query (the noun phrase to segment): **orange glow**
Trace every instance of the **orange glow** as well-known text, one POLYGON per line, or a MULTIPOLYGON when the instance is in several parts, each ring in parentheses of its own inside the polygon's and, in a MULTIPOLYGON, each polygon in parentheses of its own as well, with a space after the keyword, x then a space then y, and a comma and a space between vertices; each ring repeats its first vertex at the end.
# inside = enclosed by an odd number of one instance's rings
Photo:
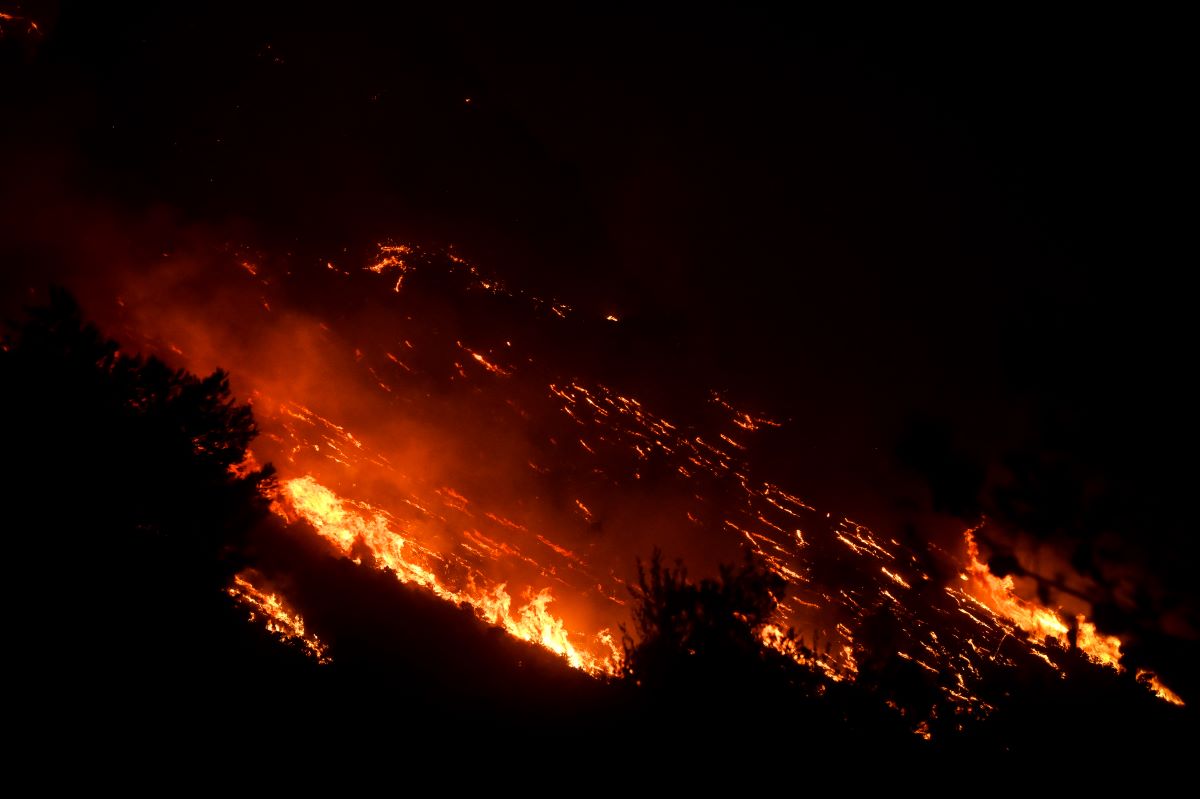
POLYGON ((274 510, 286 518, 297 516, 309 522, 319 534, 347 556, 361 563, 361 546, 371 553, 376 565, 390 569, 401 582, 418 584, 454 604, 468 603, 482 619, 500 627, 519 639, 540 645, 562 657, 573 667, 595 674, 616 674, 621 655, 609 631, 603 630, 595 636, 590 648, 572 641, 580 637, 569 632, 563 620, 548 611, 555 599, 549 588, 526 592, 524 605, 515 606, 505 583, 490 584, 480 575, 473 585, 457 590, 448 587, 435 573, 438 555, 418 546, 396 530, 394 521, 385 513, 365 503, 345 500, 309 476, 284 481, 274 510))
MULTIPOLYGON (((1093 623, 1018 597, 1012 581, 990 575, 969 532, 964 553, 893 538, 840 515, 818 510, 801 496, 763 478, 750 461, 760 438, 784 423, 714 392, 698 414, 677 406, 669 420, 633 394, 637 382, 610 386, 588 379, 588 361, 553 361, 535 343, 562 327, 569 306, 510 287, 457 255, 389 242, 355 267, 321 258, 309 278, 370 299, 387 312, 359 321, 295 308, 281 291, 280 265, 270 257, 228 258, 223 274, 232 287, 219 305, 194 307, 186 292, 147 289, 154 281, 122 283, 120 319, 143 346, 198 372, 229 366, 239 395, 251 398, 261 432, 254 453, 280 470, 273 509, 291 520, 304 518, 337 552, 366 565, 387 567, 403 582, 472 608, 482 620, 560 655, 570 665, 597 675, 619 672, 620 648, 611 631, 629 615, 625 584, 633 560, 657 544, 707 574, 748 548, 788 584, 776 616, 760 633, 764 643, 835 680, 851 680, 878 657, 905 657, 938 677, 944 697, 956 713, 990 713, 988 668, 1058 668, 1044 639, 1076 644, 1094 662, 1120 670, 1120 641, 1097 631, 1093 623), (897 639, 891 652, 869 653, 863 624, 889 624, 897 639), (517 325, 489 329, 487 312, 493 301, 507 315, 525 309, 517 325), (460 325, 451 314, 427 314, 428 295, 436 308, 462 306, 472 312, 460 325), (931 585, 937 567, 955 576, 951 585, 931 585), (231 312, 241 321, 236 339, 224 332, 231 312), (225 297, 245 300, 233 312, 225 297)), ((249 459, 236 473, 257 468, 249 459)))
POLYGON ((1180 707, 1184 707, 1185 703, 1181 697, 1160 681, 1155 673, 1144 670, 1138 670, 1137 675, 1138 681, 1143 683, 1157 696, 1161 699, 1169 703, 1180 707))
POLYGON ((456 342, 459 347, 468 354, 479 364, 484 367, 487 371, 500 376, 509 376, 510 372, 490 361, 486 357, 463 346, 460 342, 456 342))
POLYGON ((409 266, 404 257, 412 254, 412 248, 406 245, 382 245, 378 246, 379 252, 377 260, 366 269, 381 275, 387 269, 395 268, 397 272, 397 277, 392 291, 399 293, 405 277, 409 270, 409 266))
POLYGON ((789 657, 801 664, 820 671, 833 681, 853 680, 857 674, 857 667, 853 655, 853 649, 850 644, 844 645, 841 652, 842 658, 840 662, 828 652, 824 654, 806 649, 793 635, 776 624, 767 623, 759 632, 759 639, 764 645, 789 657))
POLYGON ((40 33, 40 29, 37 23, 33 19, 26 17, 6 12, 0 12, 0 35, 4 34, 6 29, 4 23, 15 23, 19 22, 24 24, 25 31, 29 34, 36 34, 40 33))
MULTIPOLYGON (((1010 575, 1000 578, 992 574, 985 563, 979 560, 980 555, 973 528, 965 532, 967 555, 967 571, 976 597, 992 610, 1010 621, 1037 641, 1050 637, 1068 648, 1070 627, 1057 612, 1034 601, 1023 599, 1016 594, 1014 581, 1010 575)), ((1121 655, 1119 638, 1098 633, 1095 625, 1079 615, 1076 619, 1077 632, 1075 645, 1093 662, 1121 671, 1120 659, 1121 655)))
POLYGON ((889 570, 885 567, 881 567, 881 571, 888 577, 901 586, 907 589, 911 589, 911 585, 898 574, 889 570))
POLYGON ((284 640, 295 640, 301 642, 307 653, 321 664, 329 664, 331 660, 327 653, 327 647, 314 635, 306 632, 303 620, 299 615, 289 609, 283 599, 276 594, 261 590, 252 583, 245 573, 235 576, 233 585, 226 590, 228 594, 249 610, 249 620, 254 621, 260 617, 265 620, 266 629, 284 640))
POLYGON ((1092 661, 1121 671, 1120 661, 1121 657, 1120 640, 1114 636, 1108 636, 1098 633, 1094 624, 1086 620, 1084 616, 1080 615, 1076 617, 1077 627, 1077 645, 1092 661))

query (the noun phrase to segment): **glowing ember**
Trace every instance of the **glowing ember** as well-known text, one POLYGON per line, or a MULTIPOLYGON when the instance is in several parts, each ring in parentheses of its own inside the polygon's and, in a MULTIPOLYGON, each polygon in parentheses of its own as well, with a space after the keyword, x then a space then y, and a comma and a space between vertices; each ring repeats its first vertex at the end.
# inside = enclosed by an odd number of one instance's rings
MULTIPOLYGON (((402 581, 474 609, 480 618, 591 673, 617 674, 621 652, 610 631, 628 617, 626 569, 656 543, 701 541, 678 554, 692 561, 722 547, 725 561, 746 546, 789 585, 776 617, 761 632, 764 643, 836 680, 852 680, 892 657, 936 677, 947 712, 978 716, 991 712, 988 675, 1002 668, 1045 669, 1064 675, 1045 639, 1065 647, 1072 638, 1089 660, 1120 671, 1120 641, 1087 621, 1018 597, 1011 578, 997 578, 983 564, 971 530, 963 553, 880 534, 853 520, 818 510, 791 491, 756 476, 751 460, 757 438, 783 423, 713 393, 691 418, 662 417, 628 389, 585 379, 586 363, 554 363, 548 350, 521 351, 520 341, 552 340, 571 310, 559 302, 512 289, 451 252, 440 256, 404 244, 384 244, 365 269, 342 270, 322 261, 311 279, 359 286, 365 295, 380 296, 379 275, 389 278, 381 297, 393 312, 367 332, 332 318, 309 318, 281 337, 278 319, 262 314, 263 341, 283 341, 291 369, 275 374, 261 366, 279 361, 279 352, 263 349, 229 366, 246 380, 261 431, 256 454, 281 470, 274 510, 289 519, 303 518, 339 553, 365 565, 387 567, 402 581), (426 309, 452 307, 467 294, 480 315, 467 326, 453 327, 426 309), (520 317, 515 327, 487 330, 489 304, 520 317), (937 585, 938 573, 962 574, 949 585, 937 585)), ((213 347, 194 336, 195 326, 164 313, 154 330, 143 318, 137 332, 158 342, 179 341, 180 359, 213 347)), ((255 306, 262 295, 286 309, 268 259, 255 259, 256 275, 239 262, 229 270, 255 306)), ((931 709, 908 708, 916 725, 931 709)))
POLYGON ((37 23, 31 18, 7 12, 0 12, 0 36, 4 35, 10 25, 15 28, 21 30, 30 35, 35 35, 40 33, 40 29, 37 23))
POLYGON ((388 269, 396 269, 397 277, 393 289, 397 294, 401 288, 405 277, 409 270, 409 266, 404 257, 412 254, 412 249, 406 245, 379 245, 379 255, 375 263, 366 268, 370 271, 381 274, 388 269))
POLYGON ((857 665, 854 660, 852 646, 846 644, 840 653, 845 660, 839 661, 831 657, 829 651, 823 654, 805 648, 803 640, 797 640, 791 631, 786 631, 777 625, 768 623, 759 631, 759 638, 764 645, 789 657, 801 664, 818 670, 834 681, 853 680, 857 673, 857 665))
POLYGON ((510 376, 510 371, 503 368, 490 361, 484 356, 465 347, 460 342, 456 342, 457 346, 471 356, 474 360, 488 371, 494 374, 502 376, 510 376))
POLYGON ((300 616, 289 609, 283 599, 276 594, 266 592, 256 587, 244 573, 234 577, 234 584, 227 589, 227 593, 241 604, 249 609, 249 620, 254 621, 260 617, 265 620, 266 629, 284 640, 293 640, 301 643, 307 654, 314 658, 321 664, 329 664, 331 660, 327 653, 327 647, 314 635, 306 632, 303 620, 300 616))

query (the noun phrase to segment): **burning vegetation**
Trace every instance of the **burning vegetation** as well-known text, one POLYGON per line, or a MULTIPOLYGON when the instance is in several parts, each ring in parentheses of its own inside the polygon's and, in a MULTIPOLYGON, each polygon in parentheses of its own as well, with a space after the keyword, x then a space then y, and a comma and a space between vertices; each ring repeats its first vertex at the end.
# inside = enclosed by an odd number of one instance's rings
MULTIPOLYGON (((1095 663, 1121 671, 1119 639, 1102 634, 1082 615, 1069 622, 1060 611, 1017 596, 1011 577, 996 578, 981 561, 973 530, 965 532, 960 550, 942 550, 883 536, 847 518, 821 512, 779 485, 755 477, 747 440, 781 423, 738 408, 714 393, 699 418, 682 423, 657 414, 639 398, 557 371, 545 352, 514 347, 510 332, 472 329, 472 347, 416 319, 423 305, 462 301, 489 319, 488 303, 516 304, 536 331, 572 321, 566 305, 514 290, 458 257, 425 253, 408 245, 386 244, 360 272, 409 279, 389 284, 401 323, 391 335, 416 365, 402 364, 386 341, 353 340, 354 361, 385 404, 397 397, 410 409, 421 386, 462 384, 466 400, 459 413, 525 432, 518 450, 502 442, 488 454, 522 477, 527 497, 461 483, 453 487, 411 475, 403 454, 375 450, 376 429, 356 430, 309 409, 317 397, 259 395, 273 462, 288 465, 275 508, 287 518, 304 518, 341 553, 383 567, 455 604, 466 602, 484 619, 527 641, 541 644, 584 671, 613 675, 620 664, 612 632, 628 614, 626 565, 639 551, 604 529, 613 524, 636 525, 637 501, 649 489, 656 497, 653 535, 672 542, 716 531, 760 560, 783 581, 779 604, 761 635, 766 643, 836 680, 855 680, 859 662, 891 654, 915 664, 944 683, 939 701, 960 714, 987 716, 994 704, 979 662, 1060 671, 1054 651, 1076 649, 1095 663), (878 626, 882 617, 895 628, 894 653, 870 652, 879 643, 860 641, 863 626, 878 626), (398 494, 364 493, 360 483, 366 473, 398 494), (322 481, 343 485, 352 498, 341 496, 322 481)), ((451 464, 448 474, 469 479, 474 467, 451 464)), ((462 438, 463 431, 440 428, 447 442, 462 438)), ((521 338, 532 343, 538 336, 526 330, 521 338)), ((467 436, 490 435, 472 427, 467 436)))
POLYGON ((555 599, 548 588, 535 593, 527 591, 524 604, 515 607, 504 583, 489 585, 482 573, 471 574, 462 588, 452 589, 442 583, 432 568, 445 558, 403 538, 393 517, 368 505, 345 501, 308 476, 286 481, 274 509, 286 518, 301 518, 342 553, 359 563, 366 559, 371 566, 388 569, 402 582, 413 583, 447 601, 471 606, 484 621, 502 628, 518 639, 537 644, 564 658, 572 667, 595 673, 611 674, 616 672, 618 655, 610 632, 603 630, 596 635, 597 650, 609 649, 607 657, 600 659, 585 650, 581 652, 571 640, 563 620, 551 614, 547 608, 555 599))
MULTIPOLYGON (((717 536, 719 552, 746 552, 772 576, 770 611, 734 611, 759 644, 831 683, 883 685, 898 662, 911 665, 932 688, 918 700, 898 694, 885 701, 919 739, 963 730, 967 720, 984 720, 1004 702, 997 671, 1044 669, 1058 677, 1079 672, 1068 656, 1073 649, 1100 668, 1123 671, 1120 639, 1099 632, 1092 622, 1017 596, 1011 577, 995 577, 981 560, 974 529, 966 532, 959 551, 886 536, 808 505, 796 493, 754 475, 753 438, 781 424, 713 394, 692 419, 668 419, 632 395, 562 369, 561 355, 535 347, 556 326, 577 324, 570 307, 513 290, 460 259, 388 243, 363 268, 318 270, 329 290, 389 297, 387 321, 364 334, 288 309, 287 278, 264 265, 233 269, 227 277, 257 311, 262 350, 222 341, 190 311, 163 305, 156 291, 130 285, 115 308, 117 321, 131 338, 199 370, 227 345, 258 423, 231 447, 199 431, 189 439, 195 456, 213 459, 236 482, 251 487, 282 522, 312 531, 336 555, 427 592, 522 641, 544 648, 575 669, 602 677, 637 672, 628 655, 650 629, 644 617, 621 651, 618 632, 666 580, 684 591, 686 576, 654 565, 655 581, 628 594, 629 565, 650 540, 681 544, 693 536, 717 536), (490 315, 489 302, 501 305, 501 324, 493 329, 464 318, 455 326, 419 314, 453 300, 490 315), (242 368, 272 361, 269 350, 280 341, 305 348, 295 370, 242 368), (277 480, 258 465, 260 459, 279 468, 277 480), (252 431, 260 431, 253 456, 246 449, 252 431)), ((283 592, 244 572, 227 576, 227 594, 278 639, 292 641, 316 663, 338 662, 337 644, 313 633, 283 592)), ((130 360, 97 338, 83 364, 113 376, 134 367, 174 375, 157 361, 130 360)), ((1154 675, 1139 672, 1138 684, 1167 703, 1185 703, 1154 675)), ((234 429, 249 424, 248 409, 202 400, 230 417, 234 429)), ((137 414, 154 401, 138 389, 124 404, 137 414)), ((229 392, 227 379, 219 374, 197 386, 229 392)), ((29 331, 8 350, 27 351, 35 337, 29 331)), ((188 396, 191 377, 162 396, 188 396)))
MULTIPOLYGON (((243 622, 221 630, 212 651, 230 651, 230 636, 287 651, 318 672, 341 673, 392 662, 360 641, 390 636, 392 622, 371 612, 422 595, 434 602, 416 615, 449 614, 437 626, 451 651, 491 627, 513 640, 478 661, 511 658, 534 693, 557 680, 570 695, 602 690, 613 678, 689 708, 698 696, 750 690, 761 705, 799 702, 835 728, 924 741, 984 740, 1003 725, 1015 680, 1085 686, 1098 703, 1137 690, 1141 702, 1186 703, 1152 673, 1123 674, 1121 642, 1087 620, 1018 596, 1011 577, 997 578, 983 563, 973 528, 956 551, 904 542, 814 508, 787 489, 753 476, 753 437, 780 424, 713 395, 695 420, 668 419, 628 393, 556 371, 510 341, 494 342, 415 325, 370 341, 342 341, 321 321, 329 351, 345 350, 341 387, 373 392, 373 407, 424 418, 423 436, 443 435, 461 459, 461 435, 488 452, 479 424, 454 432, 419 402, 422 393, 501 430, 523 429, 515 441, 498 434, 498 457, 516 490, 496 491, 469 460, 420 461, 420 449, 380 445, 396 432, 391 419, 328 411, 325 387, 302 374, 247 376, 253 407, 236 404, 225 372, 201 379, 155 358, 131 357, 82 321, 68 297, 58 295, 4 344, 4 369, 20 385, 39 385, 56 400, 10 407, 10 419, 51 412, 76 421, 34 451, 34 464, 84 443, 89 458, 123 451, 134 493, 114 507, 114 474, 87 487, 83 508, 105 508, 106 527, 136 574, 104 587, 81 575, 79 584, 142 608, 151 586, 167 580, 147 619, 171 634, 170 658, 193 658, 208 614, 243 622), (694 583, 681 564, 666 567, 658 554, 631 578, 622 570, 649 538, 620 536, 622 526, 645 512, 644 490, 655 496, 652 531, 675 543, 709 530, 725 540, 746 565, 694 583), (383 371, 390 349, 403 347, 413 366, 383 371), (362 590, 365 604, 337 611, 333 597, 362 590), (552 676, 551 660, 595 687, 552 676), (86 415, 73 408, 82 390, 93 395, 86 415), (541 661, 513 645, 539 648, 550 661, 541 661), (463 361, 462 351, 490 354, 463 361)), ((439 265, 466 281, 434 288, 514 299, 459 260, 423 256, 398 295, 424 290, 419 271, 439 265)), ((170 342, 164 357, 183 359, 203 341, 169 325, 140 328, 143 343, 170 342)), ((145 308, 125 297, 117 307, 126 325, 176 322, 179 316, 137 317, 145 308)), ((235 268, 274 309, 287 306, 268 293, 278 277, 235 268)), ((560 325, 559 304, 526 300, 541 324, 560 325)), ((110 640, 146 640, 145 625, 136 624, 110 640)), ((407 658, 435 657, 428 642, 407 658)), ((161 656, 134 648, 150 664, 161 656)))
POLYGON ((942 140, 908 99, 863 87, 822 44, 793 64, 790 34, 705 22, 691 45, 595 22, 571 41, 595 48, 570 59, 517 18, 476 30, 414 7, 329 29, 328 10, 141 14, 102 7, 0 2, 5 151, 11 155, 0 229, 6 309, 32 305, 0 342, 11 553, 6 603, 18 731, 54 745, 82 719, 162 740, 206 715, 218 721, 219 742, 303 773, 302 748, 344 738, 364 764, 363 730, 435 741, 468 762, 492 763, 496 741, 516 741, 540 768, 554 743, 587 736, 586 756, 607 759, 619 746, 652 760, 665 744, 703 763, 820 764, 836 752, 870 764, 897 753, 910 767, 977 754, 1075 772, 1077 763, 1168 763, 1194 728, 1197 626, 1183 472, 1172 465, 1179 392, 1146 390, 1178 364, 1178 324, 1137 337, 1109 324, 1128 287, 1045 266, 1003 213, 957 218, 973 205, 920 177, 955 173, 974 143, 942 140), (615 40, 638 49, 611 75, 592 74, 615 40), (565 69, 513 69, 499 43, 565 69), (892 96, 899 119, 862 122, 892 96), (815 74, 816 105, 788 99, 815 74), (1009 242, 972 270, 977 243, 1009 242), (283 742, 287 760, 263 756, 268 741, 283 742), (908 164, 912 142, 938 157, 908 164))
POLYGON ((268 631, 277 635, 285 642, 298 641, 316 661, 323 665, 329 663, 328 648, 316 636, 306 632, 303 619, 286 605, 277 594, 261 590, 250 581, 252 576, 244 573, 235 576, 226 593, 249 610, 249 622, 261 621, 268 631))

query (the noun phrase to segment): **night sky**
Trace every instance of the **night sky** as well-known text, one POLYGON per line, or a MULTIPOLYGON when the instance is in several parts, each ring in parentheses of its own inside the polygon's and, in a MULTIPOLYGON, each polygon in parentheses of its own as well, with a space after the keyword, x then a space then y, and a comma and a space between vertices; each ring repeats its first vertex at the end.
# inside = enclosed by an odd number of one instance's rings
POLYGON ((1088 569, 1110 557, 1136 561, 1149 595, 1124 609, 1097 607, 1096 620, 1114 631, 1154 637, 1166 615, 1173 619, 1155 651, 1169 662, 1194 651, 1196 635, 1194 307, 1189 200, 1196 164, 1184 28, 1179 22, 1100 15, 892 16, 838 24, 762 8, 628 13, 500 6, 457 12, 426 8, 210 2, 137 9, 110 3, 0 4, 0 10, 38 20, 38 32, 7 21, 0 36, 0 305, 7 315, 52 281, 72 287, 96 270, 195 238, 286 254, 297 263, 360 262, 377 242, 394 240, 453 250, 505 278, 594 314, 619 313, 622 340, 604 368, 665 407, 715 388, 788 423, 758 456, 767 474, 782 475, 820 506, 842 509, 878 529, 958 530, 984 513, 1009 525, 1015 540, 1086 542, 1071 568, 1088 569))

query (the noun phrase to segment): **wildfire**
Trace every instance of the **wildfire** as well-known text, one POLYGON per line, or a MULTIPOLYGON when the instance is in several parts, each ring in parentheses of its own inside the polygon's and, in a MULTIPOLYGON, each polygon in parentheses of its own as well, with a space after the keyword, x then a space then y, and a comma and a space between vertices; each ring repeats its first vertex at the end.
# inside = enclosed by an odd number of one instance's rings
POLYGON ((433 568, 439 557, 408 540, 394 529, 395 523, 388 515, 366 504, 343 499, 308 475, 283 482, 281 496, 275 507, 276 512, 288 519, 294 514, 308 521, 318 533, 344 554, 361 563, 361 546, 368 550, 378 566, 389 568, 401 582, 415 583, 456 604, 466 603, 475 609, 480 618, 504 629, 515 637, 541 646, 564 658, 571 666, 595 674, 616 674, 619 661, 619 652, 609 630, 603 630, 594 637, 595 652, 576 646, 563 620, 549 612, 548 607, 555 599, 549 588, 527 592, 525 605, 516 607, 505 583, 488 585, 484 575, 476 575, 475 585, 454 590, 439 579, 433 568))
POLYGON ((1093 661, 1120 671, 1122 670, 1120 663, 1121 656, 1120 641, 1117 637, 1103 635, 1098 633, 1094 624, 1086 620, 1083 615, 1076 616, 1077 634, 1076 642, 1078 647, 1093 661))
MULTIPOLYGON (((952 713, 990 713, 989 675, 1002 668, 1058 668, 1043 642, 1074 643, 1091 661, 1121 671, 1120 640, 1098 632, 1093 623, 1018 597, 1011 578, 996 578, 981 561, 972 530, 967 532, 965 557, 909 540, 903 542, 807 504, 800 496, 757 476, 752 460, 756 438, 784 423, 713 392, 699 413, 676 407, 667 419, 625 387, 587 380, 587 363, 551 362, 551 353, 529 348, 554 337, 570 307, 508 286, 451 252, 442 256, 403 244, 383 244, 365 268, 344 270, 324 261, 312 277, 382 295, 395 311, 367 335, 332 316, 307 320, 293 341, 304 343, 314 328, 322 345, 287 349, 296 366, 294 378, 256 374, 276 353, 254 350, 244 364, 230 364, 247 382, 262 433, 255 450, 281 470, 274 510, 289 519, 305 519, 337 552, 365 565, 389 568, 401 581, 473 609, 480 618, 593 674, 616 674, 621 652, 610 631, 628 615, 622 569, 655 543, 709 536, 698 549, 679 553, 690 560, 724 534, 751 550, 788 583, 787 595, 761 640, 834 679, 853 680, 868 657, 901 657, 936 675, 952 713), (426 305, 441 308, 470 293, 477 313, 464 328, 429 317, 426 305), (487 329, 489 302, 507 316, 522 307, 531 333, 518 341, 507 326, 487 329), (864 627, 882 618, 896 632, 892 652, 870 653, 864 627), (934 576, 947 565, 963 578, 936 586, 934 576), (621 532, 643 522, 652 537, 632 540, 621 532)), ((287 309, 269 259, 255 259, 256 275, 242 263, 229 270, 239 284, 287 309)), ((190 326, 172 327, 168 317, 160 330, 140 330, 192 353, 190 326)), ((261 340, 275 340, 288 315, 266 319, 261 340)), ((1170 690, 1146 677, 1149 688, 1169 702, 1170 690)), ((614 320, 594 319, 602 331, 614 320)))
POLYGON ((488 360, 486 357, 463 346, 461 342, 456 342, 458 347, 470 355, 472 359, 488 371, 499 376, 509 376, 512 372, 488 360))
POLYGON ((1157 696, 1161 699, 1171 704, 1181 707, 1185 706, 1185 703, 1181 697, 1160 681, 1158 677, 1154 673, 1144 670, 1138 670, 1137 675, 1138 681, 1143 683, 1157 696))
POLYGON ((303 620, 300 616, 289 609, 283 599, 276 594, 264 591, 255 586, 245 573, 235 576, 233 585, 227 589, 227 593, 241 604, 249 609, 249 619, 253 621, 260 617, 264 619, 267 630, 277 635, 284 640, 295 640, 303 645, 307 654, 314 658, 321 664, 329 664, 331 660, 327 653, 327 647, 317 636, 306 632, 303 620))
POLYGON ((828 652, 823 655, 818 652, 806 649, 802 640, 797 640, 792 630, 784 630, 776 624, 768 623, 763 626, 758 635, 762 644, 783 654, 802 664, 822 672, 833 681, 853 680, 857 674, 857 665, 853 656, 853 648, 848 644, 841 648, 842 662, 835 661, 828 652))
POLYGON ((409 270, 409 266, 405 258, 413 253, 412 248, 406 245, 398 245, 382 244, 378 246, 379 254, 375 262, 366 268, 370 271, 380 274, 391 267, 397 270, 397 277, 392 291, 399 293, 405 277, 409 270))
POLYGON ((35 35, 41 32, 37 22, 31 18, 7 12, 0 12, 0 37, 6 33, 6 23, 17 23, 28 35, 35 35))
MULTIPOLYGON (((974 536, 975 528, 965 531, 967 554, 967 572, 973 580, 976 596, 994 611, 1009 620, 1036 640, 1051 638, 1068 648, 1070 627, 1058 613, 1033 601, 1023 599, 1016 594, 1012 576, 998 577, 993 575, 985 563, 980 561, 978 545, 974 536)), ((1121 671, 1121 655, 1119 638, 1098 633, 1094 624, 1081 615, 1076 618, 1076 646, 1093 662, 1121 671)))

